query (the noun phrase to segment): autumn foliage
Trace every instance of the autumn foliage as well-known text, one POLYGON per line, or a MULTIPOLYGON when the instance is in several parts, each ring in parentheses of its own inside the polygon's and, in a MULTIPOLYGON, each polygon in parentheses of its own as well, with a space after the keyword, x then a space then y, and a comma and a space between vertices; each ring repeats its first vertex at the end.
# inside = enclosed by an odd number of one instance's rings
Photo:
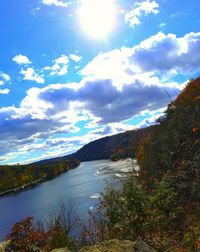
POLYGON ((40 231, 34 228, 33 225, 33 219, 32 217, 28 217, 28 218, 14 225, 10 234, 7 238, 11 241, 6 251, 14 251, 27 252, 40 251, 41 249, 44 251, 49 251, 48 240, 50 236, 50 232, 46 232, 40 231))
POLYGON ((162 182, 163 178, 168 177, 168 181, 170 185, 174 189, 177 194, 177 198, 179 205, 185 212, 184 224, 179 227, 179 230, 174 231, 174 238, 178 243, 177 234, 179 231, 179 241, 182 245, 184 249, 181 251, 199 251, 200 227, 199 221, 200 199, 200 101, 200 78, 190 81, 188 84, 175 101, 170 104, 166 112, 166 119, 158 125, 153 128, 152 132, 150 132, 147 138, 144 138, 137 151, 137 158, 141 168, 140 175, 139 177, 146 191, 154 191, 157 186, 162 182))

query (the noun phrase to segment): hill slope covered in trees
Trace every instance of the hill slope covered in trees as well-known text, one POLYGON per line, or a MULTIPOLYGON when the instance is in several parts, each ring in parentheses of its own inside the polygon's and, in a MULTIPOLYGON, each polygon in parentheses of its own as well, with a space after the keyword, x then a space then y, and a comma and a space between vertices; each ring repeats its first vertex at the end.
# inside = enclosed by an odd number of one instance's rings
POLYGON ((51 179, 57 176, 62 173, 67 171, 70 169, 76 168, 81 163, 77 160, 73 159, 69 159, 69 160, 54 162, 38 163, 26 165, 4 165, 0 166, 0 195, 11 192, 20 190, 46 180, 51 179))
POLYGON ((87 144, 80 149, 76 152, 72 154, 66 156, 44 160, 35 163, 41 163, 54 162, 66 160, 70 158, 72 158, 82 161, 80 162, 99 160, 104 159, 108 159, 117 160, 129 157, 134 157, 136 156, 135 151, 142 138, 145 137, 150 130, 150 128, 142 128, 144 129, 132 130, 128 131, 114 135, 101 138, 97 140, 91 142, 87 144))
POLYGON ((173 221, 168 223, 169 226, 164 228, 165 223, 160 218, 160 229, 161 237, 168 237, 168 242, 175 246, 180 247, 180 250, 169 250, 172 251, 200 251, 200 161, 200 78, 197 79, 190 81, 184 90, 180 94, 175 101, 170 104, 166 112, 166 119, 154 128, 147 136, 140 145, 137 152, 137 158, 141 168, 139 178, 141 184, 144 190, 154 197, 154 200, 160 198, 165 204, 157 202, 162 208, 162 212, 165 212, 168 219, 173 221), (175 195, 176 200, 176 204, 170 206, 170 199, 175 195), (159 195, 155 195, 159 187, 159 195), (166 187, 167 183, 168 189, 166 187))

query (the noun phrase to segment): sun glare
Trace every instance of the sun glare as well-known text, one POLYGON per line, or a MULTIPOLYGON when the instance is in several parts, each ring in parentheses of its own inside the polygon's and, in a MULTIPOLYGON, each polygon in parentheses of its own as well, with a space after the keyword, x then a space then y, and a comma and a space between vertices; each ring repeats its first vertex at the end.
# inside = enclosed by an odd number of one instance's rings
POLYGON ((84 32, 90 36, 91 37, 97 39, 102 39, 106 37, 112 30, 115 24, 116 12, 116 7, 114 1, 115 0, 81 0, 81 6, 79 12, 80 23, 84 32))

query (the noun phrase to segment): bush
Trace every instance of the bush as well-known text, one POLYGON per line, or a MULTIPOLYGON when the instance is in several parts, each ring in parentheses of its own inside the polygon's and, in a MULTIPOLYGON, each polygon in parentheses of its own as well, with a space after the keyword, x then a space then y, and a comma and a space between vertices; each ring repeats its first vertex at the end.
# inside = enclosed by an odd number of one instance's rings
POLYGON ((50 236, 50 233, 37 230, 33 227, 33 219, 32 217, 28 217, 28 218, 14 225, 10 234, 8 238, 10 241, 10 243, 6 249, 6 252, 14 251, 25 252, 32 252, 39 251, 42 249, 44 251, 49 251, 48 241, 50 236))

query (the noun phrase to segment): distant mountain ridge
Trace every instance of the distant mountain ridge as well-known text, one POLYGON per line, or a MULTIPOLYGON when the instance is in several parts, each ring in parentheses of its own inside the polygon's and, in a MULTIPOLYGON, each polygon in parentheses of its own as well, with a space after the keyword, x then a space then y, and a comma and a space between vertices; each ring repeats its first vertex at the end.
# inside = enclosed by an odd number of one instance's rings
POLYGON ((107 136, 93 141, 85 145, 80 149, 77 152, 61 157, 49 159, 36 162, 37 163, 56 162, 66 160, 71 158, 76 159, 82 162, 87 161, 99 160, 104 159, 110 159, 114 155, 118 157, 113 160, 118 159, 125 158, 130 156, 135 157, 134 149, 137 148, 138 145, 142 138, 148 133, 150 128, 144 128, 142 129, 127 131, 123 133, 115 134, 117 135, 107 136), (117 154, 120 153, 119 155, 117 154))

